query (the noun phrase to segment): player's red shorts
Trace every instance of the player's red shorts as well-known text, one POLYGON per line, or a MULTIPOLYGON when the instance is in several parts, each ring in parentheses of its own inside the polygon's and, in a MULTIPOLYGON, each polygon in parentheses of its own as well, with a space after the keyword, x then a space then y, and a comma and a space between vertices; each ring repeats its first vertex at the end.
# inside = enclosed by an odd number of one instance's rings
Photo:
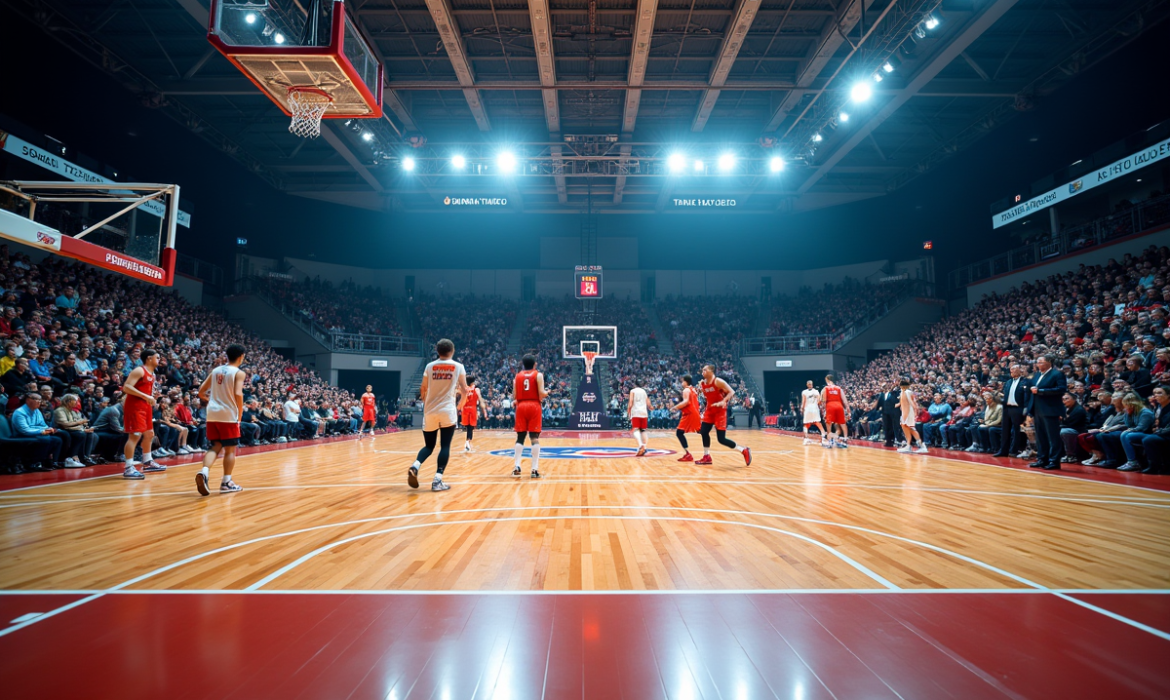
POLYGON ((462 413, 462 423, 464 426, 475 427, 477 423, 478 410, 464 410, 462 413))
POLYGON ((846 424, 844 407, 843 404, 834 402, 825 404, 825 422, 833 424, 846 424))
POLYGON ((712 423, 717 430, 727 430, 727 413, 726 409, 712 408, 709 407, 703 412, 702 423, 712 423))
POLYGON ((148 432, 153 430, 153 414, 150 406, 143 401, 137 400, 132 403, 128 396, 124 408, 124 433, 131 434, 148 432))
POLYGON ((515 427, 515 432, 522 432, 539 433, 542 429, 542 416, 540 403, 536 401, 521 401, 516 404, 515 427))
POLYGON ((376 414, 376 409, 371 407, 364 407, 363 410, 363 422, 376 422, 377 419, 376 414))
POLYGON ((688 414, 685 413, 681 415, 677 430, 681 430, 685 433, 698 433, 701 427, 701 417, 698 413, 688 414))
POLYGON ((644 417, 631 417, 631 429, 646 430, 648 425, 648 418, 644 417))
POLYGON ((237 444, 241 435, 240 423, 231 422, 216 422, 208 421, 207 425, 207 440, 210 442, 219 442, 227 446, 233 446, 237 444))

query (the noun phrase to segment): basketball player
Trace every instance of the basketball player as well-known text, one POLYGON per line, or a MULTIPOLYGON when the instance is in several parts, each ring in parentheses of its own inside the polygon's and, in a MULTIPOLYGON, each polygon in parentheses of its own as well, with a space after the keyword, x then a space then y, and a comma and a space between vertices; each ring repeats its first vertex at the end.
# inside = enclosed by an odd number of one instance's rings
POLYGON ((419 452, 416 459, 408 471, 408 484, 413 488, 418 488, 418 472, 422 464, 433 452, 438 438, 440 450, 437 460, 437 468, 431 486, 432 491, 444 491, 451 488, 441 480, 449 459, 450 447, 456 427, 456 394, 463 396, 468 392, 464 365, 453 360, 454 344, 450 339, 441 339, 435 344, 439 359, 429 363, 424 370, 420 393, 424 406, 424 446, 419 452))
POLYGON ((475 452, 472 445, 473 435, 479 414, 482 410, 485 420, 487 416, 487 411, 480 401, 480 393, 475 385, 477 380, 474 375, 469 375, 466 380, 468 388, 461 402, 460 408, 462 421, 466 434, 464 453, 475 452))
POLYGON ((647 445, 647 440, 645 433, 648 427, 648 418, 649 412, 652 408, 645 390, 635 385, 629 392, 628 407, 628 415, 630 419, 632 433, 639 447, 636 457, 645 456, 647 445))
POLYGON ((825 407, 825 423, 829 425, 830 445, 841 448, 847 448, 848 428, 846 421, 849 406, 844 394, 842 387, 835 385, 835 379, 833 375, 827 375, 825 379, 826 385, 820 394, 825 407), (841 428, 841 438, 837 437, 836 427, 841 428))
POLYGON ((820 405, 821 395, 815 388, 812 380, 807 380, 806 388, 802 393, 802 407, 804 440, 803 445, 814 444, 809 435, 809 428, 815 425, 819 428, 821 436, 821 442, 823 446, 828 446, 826 440, 827 432, 821 419, 820 405))
POLYGON ((367 423, 369 425, 371 438, 373 438, 377 418, 376 403, 376 398, 372 391, 372 385, 367 385, 365 393, 361 396, 362 412, 362 424, 359 430, 359 441, 363 438, 367 423))
POLYGON ((124 431, 128 436, 124 452, 125 458, 124 479, 144 480, 144 473, 166 472, 166 468, 153 460, 151 450, 154 437, 152 408, 156 402, 153 393, 154 389, 155 373, 160 357, 153 349, 145 349, 139 354, 142 365, 132 370, 121 389, 126 397, 124 404, 124 431), (143 448, 142 470, 135 469, 133 455, 141 439, 143 448))
POLYGON ((705 365, 702 369, 703 381, 700 382, 700 388, 706 401, 706 407, 702 417, 700 432, 704 448, 704 456, 694 463, 709 465, 713 463, 710 454, 710 433, 713 427, 716 431, 717 439, 720 444, 741 453, 747 466, 751 464, 751 453, 748 447, 740 446, 726 437, 727 419, 727 411, 730 401, 736 394, 726 381, 715 376, 715 369, 713 365, 705 365))
POLYGON ((701 427, 701 418, 698 395, 693 385, 693 379, 691 375, 687 374, 682 377, 683 386, 682 393, 682 401, 672 408, 680 411, 680 420, 676 430, 676 436, 684 450, 684 455, 677 461, 684 462, 695 462, 694 458, 689 452, 687 440, 684 434, 699 432, 701 427))
POLYGON ((539 467, 539 459, 540 449, 539 438, 542 427, 541 401, 548 396, 545 386, 543 374, 536 370, 536 358, 532 355, 525 355, 522 360, 522 371, 518 372, 514 381, 516 443, 514 447, 514 469, 511 475, 518 477, 522 475, 521 462, 524 442, 526 435, 530 435, 532 460, 531 479, 540 478, 539 467))
POLYGON ((914 451, 920 454, 928 454, 928 449, 916 429, 917 416, 919 408, 917 399, 910 387, 910 383, 908 379, 903 378, 900 382, 901 395, 900 400, 901 417, 900 421, 907 444, 896 451, 906 453, 914 451), (917 451, 913 450, 913 440, 917 440, 919 444, 917 451))
POLYGON ((207 404, 207 438, 212 448, 204 455, 202 468, 195 476, 197 489, 202 496, 211 494, 208 487, 209 470, 219 454, 223 452, 223 475, 220 487, 220 493, 238 492, 243 489, 232 480, 236 451, 240 438, 240 421, 243 414, 243 390, 247 374, 240 368, 244 361, 245 349, 236 343, 226 349, 228 364, 216 367, 204 380, 198 390, 199 398, 207 404))

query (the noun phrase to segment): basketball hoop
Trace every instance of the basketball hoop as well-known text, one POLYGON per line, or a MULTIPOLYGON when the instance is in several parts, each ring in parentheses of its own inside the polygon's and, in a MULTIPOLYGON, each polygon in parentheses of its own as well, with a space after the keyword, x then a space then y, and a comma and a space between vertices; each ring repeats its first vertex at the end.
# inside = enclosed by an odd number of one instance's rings
POLYGON ((292 121, 289 127, 290 133, 306 138, 315 138, 320 135, 321 123, 324 114, 333 101, 333 97, 325 91, 318 88, 305 86, 296 86, 288 88, 288 107, 292 115, 292 121))
POLYGON ((586 375, 592 375, 593 373, 594 362, 598 354, 597 352, 589 351, 583 351, 582 355, 584 359, 586 368, 586 375))

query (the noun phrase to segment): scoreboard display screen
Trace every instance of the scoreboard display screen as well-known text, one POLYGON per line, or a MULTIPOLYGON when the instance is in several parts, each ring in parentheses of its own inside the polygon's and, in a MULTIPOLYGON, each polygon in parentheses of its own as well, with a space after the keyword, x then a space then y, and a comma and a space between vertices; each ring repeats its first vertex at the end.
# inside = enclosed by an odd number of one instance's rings
POLYGON ((574 276, 575 297, 579 299, 599 299, 603 297, 602 276, 602 268, 598 266, 576 266, 574 276))

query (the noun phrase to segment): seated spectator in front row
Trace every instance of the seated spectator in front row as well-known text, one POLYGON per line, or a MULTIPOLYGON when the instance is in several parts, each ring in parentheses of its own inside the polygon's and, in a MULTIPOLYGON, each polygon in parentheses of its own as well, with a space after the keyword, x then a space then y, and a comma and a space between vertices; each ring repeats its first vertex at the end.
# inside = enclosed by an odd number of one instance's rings
POLYGON ((12 413, 12 425, 15 436, 34 439, 38 444, 31 454, 32 464, 25 469, 28 471, 51 471, 57 468, 63 444, 62 438, 55 435, 56 431, 48 426, 40 410, 43 397, 39 393, 29 391, 24 396, 25 404, 12 413))
POLYGON ((1072 393, 1065 393, 1062 398, 1065 409, 1065 415, 1060 418, 1060 437, 1064 445, 1064 455, 1060 461, 1064 463, 1077 463, 1078 445, 1078 437, 1088 430, 1088 415, 1084 408, 1078 404, 1072 393))
MULTIPOLYGON (((1127 455, 1123 447, 1131 433, 1150 434, 1154 423, 1154 412, 1147 407, 1145 401, 1136 393, 1132 391, 1125 394, 1122 400, 1122 409, 1124 429, 1119 431, 1097 433, 1097 440, 1106 458, 1095 466, 1103 468, 1118 468, 1122 466, 1129 466, 1128 460, 1124 459, 1127 455)), ((1127 471, 1135 470, 1128 467, 1127 471)))
POLYGON ((94 431, 98 438, 97 449, 99 456, 108 461, 124 461, 124 448, 128 437, 124 430, 122 414, 124 396, 119 398, 118 402, 102 409, 93 425, 94 431))
POLYGON ((89 422, 80 411, 80 399, 75 393, 68 393, 62 398, 61 405, 53 411, 53 427, 57 430, 56 435, 62 439, 63 444, 62 453, 66 458, 63 464, 66 468, 79 468, 97 465, 92 456, 98 438, 93 429, 87 426, 89 422))

